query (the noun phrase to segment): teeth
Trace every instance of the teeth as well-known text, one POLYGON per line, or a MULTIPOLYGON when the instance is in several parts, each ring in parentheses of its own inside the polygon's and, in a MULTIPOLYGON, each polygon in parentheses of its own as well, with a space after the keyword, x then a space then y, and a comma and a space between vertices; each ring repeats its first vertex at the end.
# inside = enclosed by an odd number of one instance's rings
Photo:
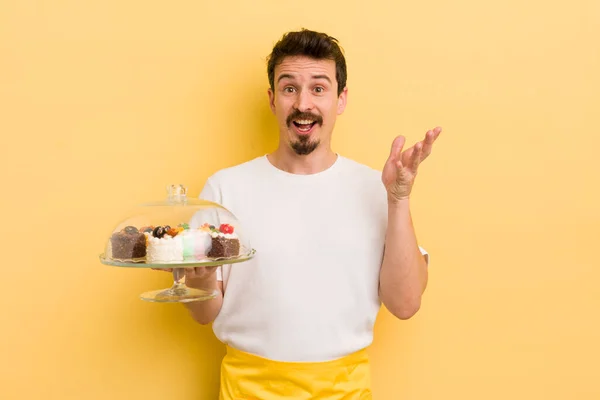
POLYGON ((296 120, 295 122, 299 124, 304 125, 312 124, 315 121, 309 120, 296 120))

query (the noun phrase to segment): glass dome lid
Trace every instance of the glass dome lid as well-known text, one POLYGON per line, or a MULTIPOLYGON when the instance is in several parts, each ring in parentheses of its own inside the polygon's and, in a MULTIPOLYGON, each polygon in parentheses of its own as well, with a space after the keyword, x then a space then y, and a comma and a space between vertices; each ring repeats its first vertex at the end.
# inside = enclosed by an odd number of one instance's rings
POLYGON ((143 300, 155 302, 184 302, 206 300, 216 297, 218 293, 214 289, 189 288, 185 283, 186 272, 189 268, 208 267, 238 263, 252 259, 255 253, 238 220, 229 210, 219 204, 199 199, 188 199, 187 190, 183 185, 168 185, 167 196, 163 201, 152 202, 138 205, 107 235, 104 251, 100 256, 100 263, 107 265, 122 267, 163 269, 172 270, 174 281, 172 288, 144 293, 140 296, 143 300))
POLYGON ((163 268, 209 266, 234 263, 246 260, 253 256, 254 252, 237 218, 228 210, 219 204, 199 199, 188 199, 187 190, 183 185, 168 185, 166 200, 141 204, 135 207, 127 218, 117 224, 107 239, 104 253, 100 256, 103 263, 117 266, 163 268))

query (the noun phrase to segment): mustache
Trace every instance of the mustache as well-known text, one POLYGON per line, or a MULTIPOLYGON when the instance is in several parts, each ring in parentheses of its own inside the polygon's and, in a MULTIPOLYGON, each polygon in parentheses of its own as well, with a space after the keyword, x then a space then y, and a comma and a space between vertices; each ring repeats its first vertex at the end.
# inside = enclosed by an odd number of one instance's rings
POLYGON ((322 125, 323 121, 322 117, 316 114, 315 114, 308 112, 300 112, 299 110, 295 109, 294 110, 287 118, 286 121, 288 127, 292 124, 293 120, 298 119, 303 120, 301 119, 311 120, 315 121, 317 124, 322 125))

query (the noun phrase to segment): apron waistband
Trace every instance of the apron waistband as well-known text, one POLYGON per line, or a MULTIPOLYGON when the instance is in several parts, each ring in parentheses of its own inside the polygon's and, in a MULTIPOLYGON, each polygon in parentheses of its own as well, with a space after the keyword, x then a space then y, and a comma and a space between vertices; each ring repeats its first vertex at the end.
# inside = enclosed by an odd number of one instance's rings
POLYGON ((241 361, 250 363, 253 365, 260 365, 271 368, 279 369, 283 368, 306 369, 334 369, 342 367, 349 366, 361 363, 368 362, 368 354, 366 349, 363 349, 337 359, 331 360, 312 362, 292 362, 273 360, 239 350, 228 345, 226 345, 227 355, 234 359, 238 359, 241 361))

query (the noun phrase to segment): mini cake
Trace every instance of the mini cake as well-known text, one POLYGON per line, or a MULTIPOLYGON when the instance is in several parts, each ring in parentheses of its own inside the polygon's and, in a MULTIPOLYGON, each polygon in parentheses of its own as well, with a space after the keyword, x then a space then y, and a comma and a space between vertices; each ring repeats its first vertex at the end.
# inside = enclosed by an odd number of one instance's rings
POLYGON ((172 228, 169 226, 156 226, 151 233, 145 233, 147 240, 147 261, 151 263, 156 262, 160 262, 183 261, 183 244, 182 237, 178 235, 184 228, 172 228))
POLYGON ((232 226, 228 224, 222 224, 218 230, 211 226, 211 249, 208 254, 208 257, 213 258, 224 258, 235 257, 239 255, 240 247, 239 239, 232 226))
POLYGON ((180 233, 183 243, 183 252, 184 258, 188 258, 201 259, 206 257, 211 245, 211 231, 208 224, 205 224, 197 229, 190 229, 188 224, 183 224, 182 226, 184 230, 180 233))
POLYGON ((112 254, 112 258, 124 260, 127 259, 136 259, 146 257, 146 239, 143 233, 139 232, 138 228, 131 226, 127 226, 119 232, 113 233, 111 237, 112 254))

